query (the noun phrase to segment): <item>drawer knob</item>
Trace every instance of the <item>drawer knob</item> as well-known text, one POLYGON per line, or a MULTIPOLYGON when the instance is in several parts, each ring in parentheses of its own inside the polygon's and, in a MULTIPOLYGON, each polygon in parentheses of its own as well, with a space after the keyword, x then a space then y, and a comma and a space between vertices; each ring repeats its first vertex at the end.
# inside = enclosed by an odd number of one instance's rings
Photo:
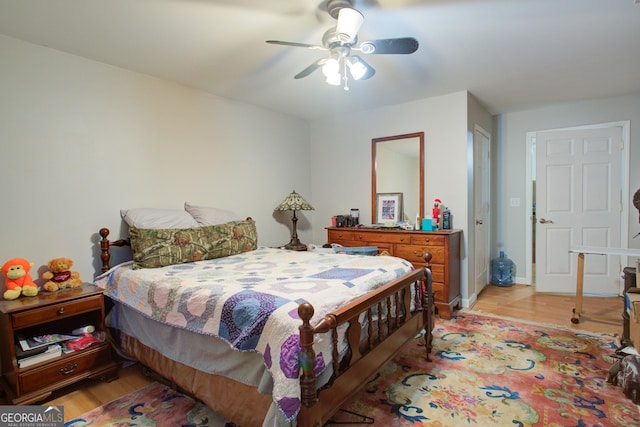
POLYGON ((77 362, 73 362, 75 363, 60 368, 59 372, 64 375, 68 375, 72 373, 78 366, 78 364, 77 362))
POLYGON ((58 310, 57 314, 60 315, 64 314, 65 310, 64 307, 62 307, 58 310))

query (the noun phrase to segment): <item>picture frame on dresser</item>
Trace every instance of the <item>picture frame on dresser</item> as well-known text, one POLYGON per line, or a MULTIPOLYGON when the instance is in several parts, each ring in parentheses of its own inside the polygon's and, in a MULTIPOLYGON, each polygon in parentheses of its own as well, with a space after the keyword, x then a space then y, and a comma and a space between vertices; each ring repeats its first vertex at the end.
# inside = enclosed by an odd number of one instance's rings
POLYGON ((403 215, 403 193, 376 193, 376 223, 385 223, 389 221, 396 223, 402 220, 403 215))

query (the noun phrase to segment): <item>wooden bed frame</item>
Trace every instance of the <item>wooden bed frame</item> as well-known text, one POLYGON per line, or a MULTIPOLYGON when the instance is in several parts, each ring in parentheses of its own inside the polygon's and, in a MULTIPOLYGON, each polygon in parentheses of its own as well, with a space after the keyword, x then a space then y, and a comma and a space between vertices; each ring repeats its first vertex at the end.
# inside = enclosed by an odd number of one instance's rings
MULTIPOLYGON (((428 361, 432 345, 432 332, 435 318, 430 266, 431 254, 425 253, 426 267, 415 270, 363 296, 332 313, 327 314, 315 325, 309 324, 315 310, 310 303, 301 303, 297 311, 303 323, 299 326, 301 352, 299 357, 301 370, 300 381, 302 406, 297 418, 297 426, 302 427, 320 427, 327 423, 336 412, 359 392, 381 368, 402 350, 403 346, 424 330, 426 357, 428 361), (316 360, 313 345, 315 335, 331 331, 333 349, 333 375, 325 386, 318 388, 311 361, 316 360), (347 331, 348 349, 343 357, 339 359, 336 328, 349 324, 347 331), (367 330, 363 331, 358 320, 363 313, 367 320, 367 330), (412 287, 415 292, 415 311, 410 310, 412 287), (373 315, 385 311, 381 317, 373 315)), ((216 412, 234 422, 233 415, 225 411, 230 405, 219 401, 221 395, 237 394, 237 384, 232 384, 236 391, 223 393, 224 385, 220 385, 220 377, 214 378, 218 388, 208 386, 196 385, 193 375, 198 377, 210 375, 182 365, 178 368, 196 371, 189 376, 175 374, 177 362, 169 360, 147 347, 138 361, 173 382, 181 389, 201 400, 216 412), (203 388, 207 388, 206 393, 200 392, 203 388), (156 354, 147 355, 149 351, 156 354)), ((108 240, 109 230, 103 227, 99 232, 102 264, 102 273, 110 268, 110 250, 112 246, 130 246, 129 238, 111 242, 108 240)), ((254 421, 241 420, 243 427, 259 424, 254 421)), ((272 397, 266 396, 263 402, 269 403, 272 397)))

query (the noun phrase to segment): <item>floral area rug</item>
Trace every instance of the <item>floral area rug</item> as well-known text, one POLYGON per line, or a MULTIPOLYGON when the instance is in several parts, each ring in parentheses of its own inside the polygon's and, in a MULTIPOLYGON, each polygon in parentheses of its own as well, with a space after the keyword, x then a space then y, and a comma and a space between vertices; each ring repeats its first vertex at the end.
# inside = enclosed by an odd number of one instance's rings
POLYGON ((197 427, 234 427, 234 424, 228 423, 204 405, 160 383, 156 382, 90 411, 73 420, 66 422, 64 427, 123 427, 127 426, 146 427, 197 427))
POLYGON ((360 420, 382 426, 596 426, 640 426, 640 408, 624 396, 621 389, 606 382, 607 373, 614 360, 610 356, 619 346, 616 338, 462 311, 450 321, 437 319, 434 334, 434 346, 429 363, 425 359, 424 338, 418 337, 397 357, 384 368, 353 401, 342 409, 369 417, 361 418, 341 411, 333 419, 341 422, 360 420))

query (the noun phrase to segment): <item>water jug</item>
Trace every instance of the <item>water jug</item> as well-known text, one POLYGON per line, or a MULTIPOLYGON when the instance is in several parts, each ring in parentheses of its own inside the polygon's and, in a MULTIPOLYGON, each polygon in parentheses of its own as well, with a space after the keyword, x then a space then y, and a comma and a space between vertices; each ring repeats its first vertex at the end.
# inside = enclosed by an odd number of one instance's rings
POLYGON ((498 286, 505 287, 509 287, 513 285, 515 272, 515 265, 511 259, 505 257, 504 251, 500 251, 500 256, 491 261, 491 283, 498 286))

